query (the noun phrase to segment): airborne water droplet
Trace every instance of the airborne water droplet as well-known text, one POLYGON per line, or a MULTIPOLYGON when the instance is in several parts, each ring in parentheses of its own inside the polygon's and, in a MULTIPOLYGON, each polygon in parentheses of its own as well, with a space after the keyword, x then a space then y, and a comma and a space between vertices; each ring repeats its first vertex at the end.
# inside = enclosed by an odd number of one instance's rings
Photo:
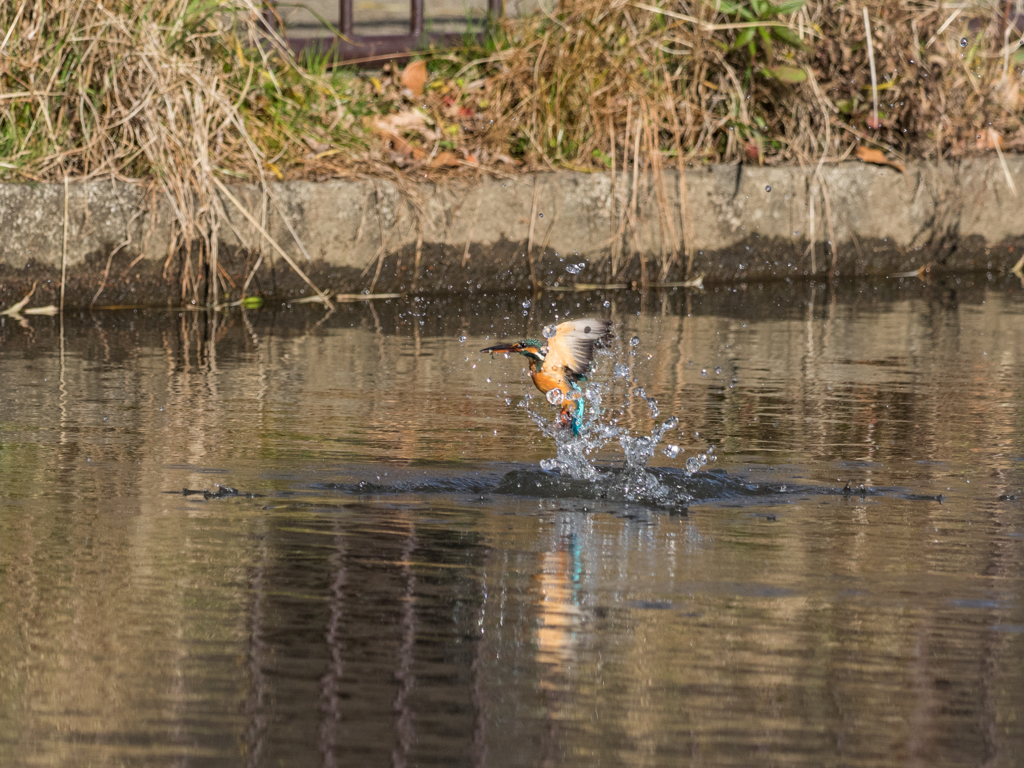
POLYGON ((765 190, 770 193, 772 191, 772 187, 770 185, 766 185, 765 190))
POLYGON ((560 404, 564 399, 564 395, 562 391, 556 388, 551 390, 547 394, 547 398, 548 402, 554 405, 560 404))
POLYGON ((542 334, 544 338, 549 339, 555 336, 557 331, 555 325, 549 325, 544 327, 542 334))
POLYGON ((541 469, 545 471, 552 471, 558 468, 558 463, 556 459, 543 459, 540 463, 541 469))
POLYGON ((464 343, 467 339, 468 338, 464 335, 460 335, 459 339, 460 343, 464 343))
POLYGON ((629 343, 631 347, 635 347, 639 345, 640 344, 640 340, 638 336, 635 336, 630 339, 629 343))
POLYGON ((967 47, 968 43, 968 39, 965 37, 960 39, 960 43, 961 47, 967 47))
POLYGON ((674 444, 668 444, 663 450, 663 454, 669 458, 673 459, 677 457, 680 451, 679 446, 674 444))

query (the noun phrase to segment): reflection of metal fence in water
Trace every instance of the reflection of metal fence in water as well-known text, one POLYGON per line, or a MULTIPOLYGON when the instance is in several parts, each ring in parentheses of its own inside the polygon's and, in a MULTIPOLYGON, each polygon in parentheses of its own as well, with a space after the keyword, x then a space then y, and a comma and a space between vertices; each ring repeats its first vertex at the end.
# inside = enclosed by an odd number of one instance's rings
POLYGON ((328 0, 307 0, 307 3, 275 2, 272 14, 274 23, 283 26, 283 32, 294 50, 299 51, 309 46, 335 51, 338 58, 351 61, 380 60, 432 46, 454 46, 463 42, 467 35, 480 36, 488 18, 496 18, 504 13, 504 0, 430 0, 432 15, 426 16, 426 0, 394 1, 390 0, 328 0))

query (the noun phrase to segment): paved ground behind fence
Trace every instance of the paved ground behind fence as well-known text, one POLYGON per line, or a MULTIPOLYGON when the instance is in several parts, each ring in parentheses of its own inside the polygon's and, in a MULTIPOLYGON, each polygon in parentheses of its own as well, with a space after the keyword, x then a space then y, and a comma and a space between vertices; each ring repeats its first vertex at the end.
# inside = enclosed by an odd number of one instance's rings
MULTIPOLYGON (((409 32, 410 0, 352 0, 356 34, 405 34, 409 32)), ((487 15, 487 0, 425 0, 426 31, 461 33, 471 29, 478 29, 480 20, 487 15)), ((339 0, 308 0, 300 6, 279 7, 279 11, 291 32, 305 36, 330 33, 324 28, 320 18, 337 27, 339 19, 339 0)), ((538 0, 506 0, 506 14, 516 16, 531 12, 539 6, 538 0)))

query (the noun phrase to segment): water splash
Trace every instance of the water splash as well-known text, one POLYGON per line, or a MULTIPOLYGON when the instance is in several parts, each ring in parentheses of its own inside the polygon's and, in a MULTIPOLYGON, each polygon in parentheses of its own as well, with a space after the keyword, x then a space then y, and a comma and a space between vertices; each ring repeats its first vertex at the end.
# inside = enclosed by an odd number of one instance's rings
MULTIPOLYGON (((599 352, 583 390, 584 408, 577 435, 552 420, 550 410, 528 393, 518 405, 523 408, 545 436, 554 440, 556 455, 540 462, 543 472, 557 474, 559 481, 574 485, 582 483, 593 486, 588 493, 596 493, 601 499, 683 509, 694 498, 679 483, 664 483, 665 471, 648 466, 667 434, 679 428, 679 418, 671 416, 653 426, 648 434, 635 433, 623 424, 632 423, 636 405, 642 404, 655 421, 662 415, 656 399, 647 395, 645 387, 628 385, 629 368, 615 361, 615 349, 599 352), (597 462, 598 454, 616 446, 621 452, 621 458, 597 462), (623 384, 623 378, 627 380, 624 391, 616 393, 615 383, 623 384), (613 377, 602 376, 602 368, 611 367, 613 377)), ((715 459, 713 448, 689 457, 681 474, 688 479, 715 459)), ((674 460, 682 451, 679 445, 667 442, 661 453, 674 460)), ((562 404, 561 392, 553 389, 546 398, 554 407, 562 404)), ((629 341, 629 353, 633 354, 640 341, 636 336, 629 341)))

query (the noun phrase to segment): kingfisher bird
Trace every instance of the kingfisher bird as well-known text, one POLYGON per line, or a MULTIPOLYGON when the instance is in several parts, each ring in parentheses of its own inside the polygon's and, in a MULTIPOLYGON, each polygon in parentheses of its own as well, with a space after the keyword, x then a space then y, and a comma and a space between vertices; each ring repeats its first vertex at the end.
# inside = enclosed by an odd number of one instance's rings
MULTIPOLYGON (((562 407, 558 420, 560 426, 572 428, 574 436, 578 436, 584 410, 584 397, 578 382, 584 381, 593 359, 595 350, 613 337, 611 320, 587 318, 548 326, 543 331, 544 340, 528 339, 498 345, 481 350, 492 354, 516 352, 528 357, 530 374, 537 388, 546 395, 554 390, 560 391, 562 407)), ((548 400, 557 404, 558 400, 548 396, 548 400)))

